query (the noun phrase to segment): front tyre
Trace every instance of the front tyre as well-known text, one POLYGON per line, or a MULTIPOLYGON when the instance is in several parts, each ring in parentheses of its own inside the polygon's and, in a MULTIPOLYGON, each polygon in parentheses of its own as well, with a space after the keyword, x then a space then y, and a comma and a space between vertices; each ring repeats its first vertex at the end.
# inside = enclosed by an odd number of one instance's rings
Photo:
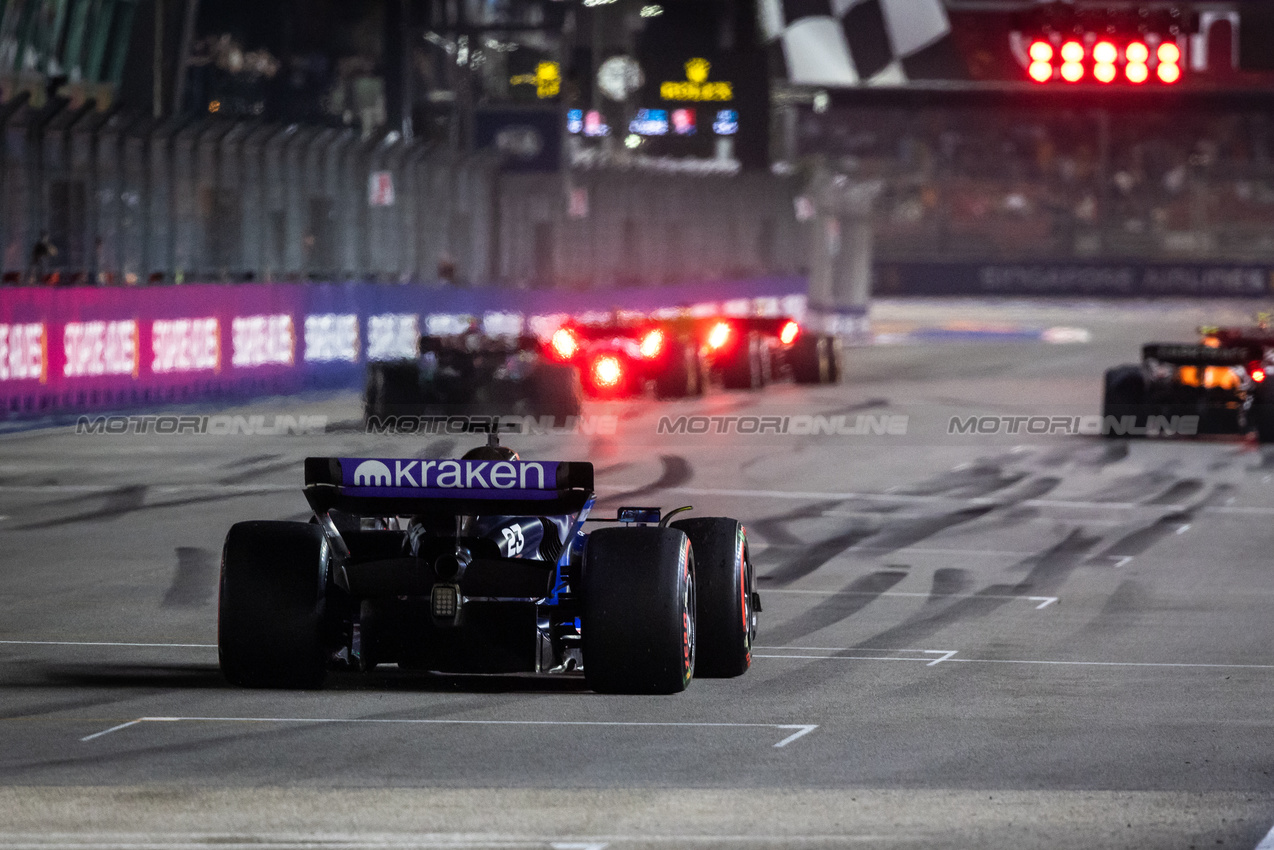
POLYGON ((583 588, 582 639, 586 682, 594 692, 615 694, 670 694, 685 690, 695 672, 696 623, 695 570, 690 540, 681 530, 656 527, 606 528, 589 534, 583 556, 582 581, 583 588))
POLYGON ((747 548, 745 529, 737 520, 723 517, 687 519, 671 523, 671 527, 683 531, 690 540, 695 562, 697 609, 697 644, 696 675, 701 677, 724 678, 740 676, 750 668, 751 650, 757 629, 755 576, 747 548))
POLYGON ((219 598, 218 645, 221 670, 230 683, 247 687, 320 688, 325 677, 327 657, 324 646, 325 620, 325 591, 327 582, 329 549, 322 531, 317 525, 297 522, 256 521, 236 523, 228 533, 223 550, 219 598))

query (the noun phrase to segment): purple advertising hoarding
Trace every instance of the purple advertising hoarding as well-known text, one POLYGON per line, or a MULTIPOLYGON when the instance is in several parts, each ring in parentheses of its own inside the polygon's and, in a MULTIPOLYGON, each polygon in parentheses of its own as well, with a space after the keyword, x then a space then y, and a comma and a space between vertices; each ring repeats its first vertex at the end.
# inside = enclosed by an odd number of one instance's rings
POLYGON ((326 388, 360 388, 367 361, 414 358, 421 333, 452 332, 472 321, 493 333, 532 332, 559 315, 615 310, 652 311, 664 308, 753 309, 758 299, 791 309, 806 287, 803 279, 770 279, 651 289, 570 293, 495 289, 438 289, 418 286, 357 283, 323 284, 199 284, 146 288, 11 288, 0 290, 0 418, 222 398, 245 398, 326 388))

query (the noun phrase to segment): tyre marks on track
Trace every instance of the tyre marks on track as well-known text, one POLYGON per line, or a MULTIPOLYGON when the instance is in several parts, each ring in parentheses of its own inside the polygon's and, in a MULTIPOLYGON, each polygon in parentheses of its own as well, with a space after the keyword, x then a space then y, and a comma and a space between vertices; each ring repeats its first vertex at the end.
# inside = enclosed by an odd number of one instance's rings
POLYGON ((780 646, 797 641, 823 628, 837 624, 860 611, 907 577, 907 572, 899 570, 881 570, 857 578, 845 586, 846 595, 831 596, 803 612, 798 619, 788 621, 773 629, 765 629, 766 643, 780 646))
POLYGON ((161 603, 164 608, 200 608, 211 604, 217 589, 219 565, 213 551, 195 547, 176 547, 177 564, 172 581, 161 603))
POLYGON ((678 455, 660 455, 661 473, 656 481, 628 491, 599 498, 599 503, 622 505, 637 498, 657 493, 663 490, 681 487, 689 483, 694 475, 692 466, 686 458, 678 455))

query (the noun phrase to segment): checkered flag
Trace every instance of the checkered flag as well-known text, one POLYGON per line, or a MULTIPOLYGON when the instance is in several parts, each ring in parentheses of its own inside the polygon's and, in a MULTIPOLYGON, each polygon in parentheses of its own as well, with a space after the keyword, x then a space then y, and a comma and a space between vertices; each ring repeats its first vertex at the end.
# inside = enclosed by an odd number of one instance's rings
POLYGON ((763 32, 788 80, 792 83, 829 86, 894 85, 922 79, 967 79, 967 70, 952 41, 950 23, 941 0, 759 0, 763 32))

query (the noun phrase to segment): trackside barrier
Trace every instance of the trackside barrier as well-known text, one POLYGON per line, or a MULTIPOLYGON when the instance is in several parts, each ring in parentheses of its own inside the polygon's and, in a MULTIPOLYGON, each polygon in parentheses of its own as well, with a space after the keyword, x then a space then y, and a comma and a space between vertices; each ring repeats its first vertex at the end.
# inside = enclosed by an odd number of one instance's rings
POLYGON ((683 309, 699 312, 801 314, 806 286, 804 278, 769 278, 656 288, 581 292, 440 288, 362 283, 292 284, 199 284, 146 288, 13 288, 0 290, 0 419, 97 409, 112 409, 213 399, 242 399, 320 389, 361 389, 367 361, 414 357, 419 334, 454 332, 477 320, 489 334, 545 333, 567 315, 586 317, 620 311, 647 314, 683 309))

